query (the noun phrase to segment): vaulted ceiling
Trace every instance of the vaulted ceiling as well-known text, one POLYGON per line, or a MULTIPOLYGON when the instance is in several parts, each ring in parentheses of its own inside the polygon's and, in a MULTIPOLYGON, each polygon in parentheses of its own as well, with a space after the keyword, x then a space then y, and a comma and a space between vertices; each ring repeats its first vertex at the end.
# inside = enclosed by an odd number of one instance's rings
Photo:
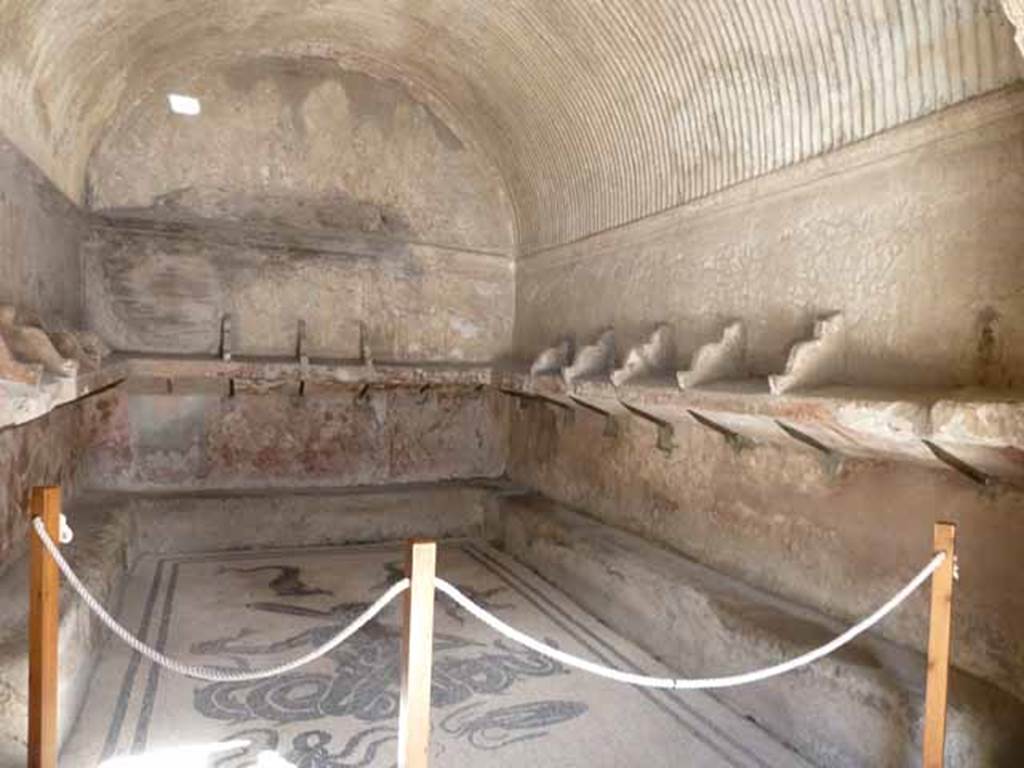
POLYGON ((0 128, 73 198, 82 200, 90 156, 115 117, 149 94, 216 63, 260 55, 329 57, 378 77, 398 79, 433 106, 467 143, 486 155, 502 175, 514 207, 520 251, 531 252, 620 225, 841 146, 1019 79, 1022 69, 1011 26, 997 0, 500 0, 0 0, 0 128))

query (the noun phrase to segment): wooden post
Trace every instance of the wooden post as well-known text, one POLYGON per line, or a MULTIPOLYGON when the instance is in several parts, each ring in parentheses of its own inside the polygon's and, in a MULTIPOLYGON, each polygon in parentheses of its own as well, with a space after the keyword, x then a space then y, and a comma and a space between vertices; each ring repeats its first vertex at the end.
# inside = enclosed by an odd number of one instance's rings
MULTIPOLYGON (((28 768, 56 768, 58 753, 58 639, 59 615, 59 571, 34 529, 30 529, 29 689, 28 768)), ((55 485, 33 488, 31 500, 31 515, 42 519, 50 536, 55 542, 59 542, 61 498, 60 488, 55 485)))
POLYGON ((932 576, 930 624, 923 748, 923 768, 942 768, 944 761, 944 751, 947 705, 948 682, 955 555, 955 525, 948 523, 936 523, 934 527, 934 552, 946 552, 946 558, 932 576))
POLYGON ((429 748, 431 679, 436 558, 436 543, 414 541, 410 543, 407 555, 406 572, 411 581, 411 588, 405 593, 404 608, 403 662, 402 670, 398 744, 398 768, 427 768, 429 748))

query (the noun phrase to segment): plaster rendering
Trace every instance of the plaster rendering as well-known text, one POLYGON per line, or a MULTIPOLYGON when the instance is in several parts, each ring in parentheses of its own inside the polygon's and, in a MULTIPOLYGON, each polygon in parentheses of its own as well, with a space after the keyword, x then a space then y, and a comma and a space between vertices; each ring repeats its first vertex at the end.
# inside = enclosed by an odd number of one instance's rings
POLYGON ((487 159, 469 148, 429 106, 416 100, 401 82, 377 79, 357 70, 346 70, 331 58, 263 56, 191 71, 179 85, 184 91, 202 94, 205 110, 196 118, 169 117, 163 94, 154 91, 113 122, 94 151, 88 168, 88 207, 111 218, 173 220, 190 219, 358 233, 381 243, 410 242, 512 257, 512 216, 502 179, 487 159))
POLYGON ((278 56, 325 56, 378 76, 400 79, 441 102, 463 123, 466 137, 495 161, 509 186, 525 251, 557 245, 677 205, 820 154, 1012 82, 1020 76, 1019 55, 999 0, 913 0, 886 7, 860 0, 852 4, 730 2, 713 18, 698 3, 657 0, 604 4, 596 15, 590 3, 505 2, 468 15, 456 0, 411 9, 394 0, 368 8, 354 0, 324 7, 279 0, 246 3, 244 14, 232 3, 122 3, 37 6, 17 0, 4 0, 6 62, 0 86, 5 101, 30 105, 4 114, 0 128, 75 200, 84 199, 89 158, 114 117, 155 89, 172 92, 183 75, 228 52, 257 49, 278 56), (109 46, 109 19, 116 19, 117 46, 109 46), (44 52, 57 49, 64 55, 48 59, 44 52))
MULTIPOLYGON (((41 484, 59 484, 75 540, 61 548, 96 598, 152 646, 231 669, 321 642, 402 576, 396 540, 440 539, 439 575, 461 577, 469 599, 602 666, 691 679, 734 674, 797 658, 871 613, 932 558, 936 595, 953 565, 933 559, 933 524, 957 525, 945 765, 1017 768, 1024 758, 1024 649, 1021 492, 1024 487, 1024 111, 1023 4, 1015 0, 616 0, 250 1, 0 0, 0 683, 0 763, 24 764, 26 752, 29 496, 41 484), (228 621, 221 633, 194 634, 214 616, 228 621)), ((947 668, 927 641, 932 608, 925 583, 879 625, 800 671, 699 697, 688 691, 622 691, 510 637, 499 641, 456 604, 438 601, 434 698, 434 764, 670 764, 683 753, 720 766, 917 766, 936 721, 924 709, 926 683, 947 668)), ((167 676, 123 647, 65 581, 59 607, 61 760, 69 766, 181 757, 182 739, 249 738, 223 765, 396 765, 397 738, 402 620, 384 613, 312 666, 240 688, 167 676)))
POLYGON ((839 311, 845 316, 847 383, 920 388, 977 384, 997 389, 1018 388, 1024 368, 1016 335, 1024 309, 1019 290, 1023 279, 1017 247, 1017 208, 1023 200, 1020 149, 1022 94, 1017 88, 967 104, 782 173, 737 187, 719 196, 522 260, 518 266, 516 345, 524 359, 566 333, 583 339, 610 325, 620 333, 639 336, 655 322, 672 325, 680 369, 698 347, 719 337, 725 323, 740 319, 747 329, 747 365, 752 374, 782 373, 792 344, 812 335, 814 320, 821 314, 839 311))

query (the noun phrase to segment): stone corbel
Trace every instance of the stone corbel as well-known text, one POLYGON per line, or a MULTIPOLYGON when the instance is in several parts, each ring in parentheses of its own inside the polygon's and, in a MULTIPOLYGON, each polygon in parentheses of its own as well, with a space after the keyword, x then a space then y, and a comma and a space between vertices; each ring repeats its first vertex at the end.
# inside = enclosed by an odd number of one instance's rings
POLYGON ((772 394, 779 395, 799 389, 811 388, 841 381, 845 372, 846 333, 844 316, 837 312, 818 319, 814 325, 813 338, 794 344, 790 351, 784 373, 769 376, 769 386, 772 394))
POLYGON ((545 350, 539 354, 532 364, 530 370, 531 377, 542 375, 559 375, 570 364, 573 350, 573 342, 566 337, 556 345, 545 350))
POLYGON ((675 352, 671 326, 659 323, 646 342, 630 349, 621 368, 614 370, 610 376, 613 386, 619 387, 629 382, 656 377, 670 369, 674 360, 675 352))
POLYGON ((110 350, 106 343, 95 333, 83 331, 57 331, 49 334, 54 346, 60 354, 67 358, 75 360, 80 364, 80 370, 92 372, 100 368, 105 357, 109 356, 110 350))
POLYGON ((677 383, 682 390, 719 381, 747 378, 748 372, 746 366, 747 340, 745 325, 740 321, 735 321, 726 326, 719 340, 705 344, 696 351, 691 359, 690 369, 677 371, 677 383))
POLYGON ((602 378, 608 375, 615 363, 615 354, 616 350, 615 335, 612 329, 604 330, 594 343, 581 348, 570 366, 563 367, 562 376, 567 385, 571 385, 574 380, 586 378, 602 378))
POLYGON ((44 372, 63 378, 69 378, 77 375, 79 364, 77 360, 65 357, 56 348, 48 335, 42 328, 31 325, 19 325, 16 319, 16 312, 13 307, 6 305, 0 308, 0 333, 3 337, 7 355, 20 362, 40 365, 44 372))
POLYGON ((0 333, 0 380, 4 380, 29 385, 34 387, 39 385, 42 379, 43 369, 42 365, 34 364, 25 364, 16 359, 13 353, 8 346, 2 333, 0 333))

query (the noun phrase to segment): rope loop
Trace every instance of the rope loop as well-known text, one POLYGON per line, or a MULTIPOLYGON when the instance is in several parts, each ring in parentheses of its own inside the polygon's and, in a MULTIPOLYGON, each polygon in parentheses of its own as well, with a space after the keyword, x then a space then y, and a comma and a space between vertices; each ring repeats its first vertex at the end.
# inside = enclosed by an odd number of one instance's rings
POLYGON ((887 602, 864 620, 826 644, 785 662, 750 672, 722 677, 691 679, 646 676, 605 666, 562 651, 517 630, 472 601, 450 583, 436 578, 436 588, 472 615, 509 639, 563 664, 618 682, 643 687, 682 690, 704 690, 731 687, 758 682, 786 673, 809 664, 837 650, 879 622, 903 602, 927 580, 942 564, 946 555, 940 552, 906 585, 887 602))
MULTIPOLYGON (((731 687, 758 682, 789 672, 812 663, 834 652, 871 628, 898 607, 928 579, 944 562, 947 554, 940 552, 909 582, 875 612, 828 643, 782 663, 749 672, 719 677, 690 679, 649 676, 612 668, 557 649, 511 626, 471 600, 450 582, 440 578, 435 579, 436 588, 473 616, 503 636, 535 652, 571 667, 618 682, 643 687, 682 690, 703 690, 731 687)), ((121 639, 139 653, 164 668, 191 678, 213 682, 236 682, 260 680, 284 674, 320 658, 339 646, 375 617, 391 602, 410 587, 410 580, 406 578, 396 583, 351 623, 326 642, 307 654, 279 665, 259 670, 231 671, 213 667, 190 665, 171 658, 142 642, 114 619, 80 581, 48 534, 40 517, 32 519, 35 531, 65 577, 89 608, 121 639)))
POLYGON ((370 606, 347 626, 321 645, 302 656, 275 666, 256 670, 232 671, 214 667, 187 664, 167 656, 141 641, 113 618, 89 591, 74 572, 55 543, 51 539, 41 518, 34 517, 33 527, 47 550, 65 577, 86 604, 114 634, 139 653, 165 669, 190 678, 211 682, 240 682, 261 680, 286 674, 324 656, 342 644, 379 614, 392 601, 410 587, 410 580, 406 578, 394 584, 370 606))

